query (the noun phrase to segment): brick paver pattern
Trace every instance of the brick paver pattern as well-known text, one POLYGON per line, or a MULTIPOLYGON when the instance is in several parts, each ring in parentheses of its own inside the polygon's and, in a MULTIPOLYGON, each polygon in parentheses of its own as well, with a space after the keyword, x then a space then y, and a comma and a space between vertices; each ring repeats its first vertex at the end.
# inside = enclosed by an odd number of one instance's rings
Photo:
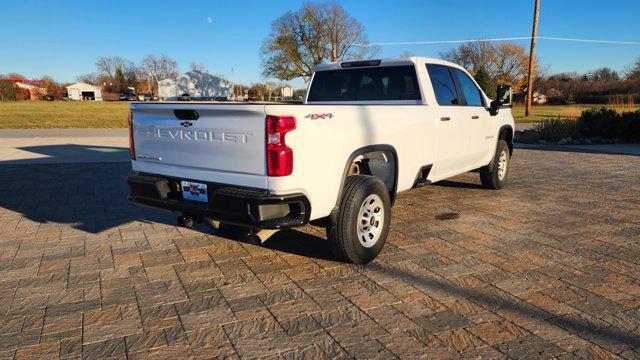
POLYGON ((124 177, 130 170, 129 163, 34 165, 0 164, 0 358, 210 358, 214 357, 235 358, 421 358, 528 358, 640 358, 640 157, 527 150, 519 150, 512 160, 509 186, 501 191, 482 190, 475 172, 401 194, 393 209, 392 227, 383 253, 372 263, 362 267, 333 261, 322 229, 311 227, 281 231, 263 247, 222 237, 201 225, 194 230, 175 227, 175 214, 129 205, 124 177))

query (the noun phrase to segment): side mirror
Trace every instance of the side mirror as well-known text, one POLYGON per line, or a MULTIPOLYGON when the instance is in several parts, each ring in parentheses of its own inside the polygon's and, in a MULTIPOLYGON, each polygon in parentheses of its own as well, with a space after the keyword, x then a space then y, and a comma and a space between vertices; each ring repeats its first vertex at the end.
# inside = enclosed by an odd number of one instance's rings
POLYGON ((501 107, 510 107, 512 106, 513 94, 513 88, 509 86, 505 85, 499 85, 497 88, 496 92, 497 96, 496 97, 499 102, 500 102, 501 107))
POLYGON ((504 85, 498 85, 496 92, 496 100, 492 101, 489 108, 489 111, 492 116, 494 116, 498 114, 500 108, 508 108, 512 107, 513 94, 513 90, 510 86, 504 85))

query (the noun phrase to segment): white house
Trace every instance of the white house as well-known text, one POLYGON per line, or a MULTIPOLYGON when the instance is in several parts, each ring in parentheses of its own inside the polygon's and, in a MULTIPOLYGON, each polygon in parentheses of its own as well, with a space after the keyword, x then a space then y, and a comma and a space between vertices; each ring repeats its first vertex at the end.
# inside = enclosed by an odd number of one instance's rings
POLYGON ((217 98, 221 98, 228 99, 233 97, 233 86, 230 82, 217 76, 200 71, 194 70, 177 76, 172 78, 165 79, 158 82, 158 92, 160 99, 167 100, 176 100, 184 94, 189 94, 190 99, 200 99, 209 100, 217 98))
POLYGON ((532 95, 532 99, 533 103, 539 105, 543 105, 547 103, 548 99, 547 95, 541 93, 537 91, 533 91, 535 92, 532 95))
POLYGON ((100 88, 89 84, 83 83, 76 83, 66 87, 69 99, 81 101, 82 100, 89 100, 102 101, 102 96, 100 88))
POLYGON ((292 99, 294 94, 293 88, 289 86, 285 86, 281 88, 281 95, 283 99, 292 99))

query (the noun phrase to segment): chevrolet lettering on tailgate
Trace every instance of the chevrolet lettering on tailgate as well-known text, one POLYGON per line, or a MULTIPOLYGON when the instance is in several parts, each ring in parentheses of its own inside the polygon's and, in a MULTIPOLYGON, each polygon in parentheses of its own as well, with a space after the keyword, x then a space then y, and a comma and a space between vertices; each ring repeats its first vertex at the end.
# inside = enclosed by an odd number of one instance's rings
POLYGON ((198 130, 196 129, 190 130, 171 128, 153 128, 151 131, 154 137, 175 140, 222 142, 239 143, 247 143, 252 134, 248 133, 228 132, 216 130, 198 130))

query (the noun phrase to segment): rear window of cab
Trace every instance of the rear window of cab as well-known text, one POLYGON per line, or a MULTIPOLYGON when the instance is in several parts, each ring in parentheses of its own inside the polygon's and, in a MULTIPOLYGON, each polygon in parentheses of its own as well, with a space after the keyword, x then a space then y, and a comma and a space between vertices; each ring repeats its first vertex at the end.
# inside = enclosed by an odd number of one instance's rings
POLYGON ((349 69, 319 71, 315 73, 307 101, 318 102, 377 101, 410 100, 421 100, 416 72, 414 65, 404 65, 400 66, 372 67, 349 69))

